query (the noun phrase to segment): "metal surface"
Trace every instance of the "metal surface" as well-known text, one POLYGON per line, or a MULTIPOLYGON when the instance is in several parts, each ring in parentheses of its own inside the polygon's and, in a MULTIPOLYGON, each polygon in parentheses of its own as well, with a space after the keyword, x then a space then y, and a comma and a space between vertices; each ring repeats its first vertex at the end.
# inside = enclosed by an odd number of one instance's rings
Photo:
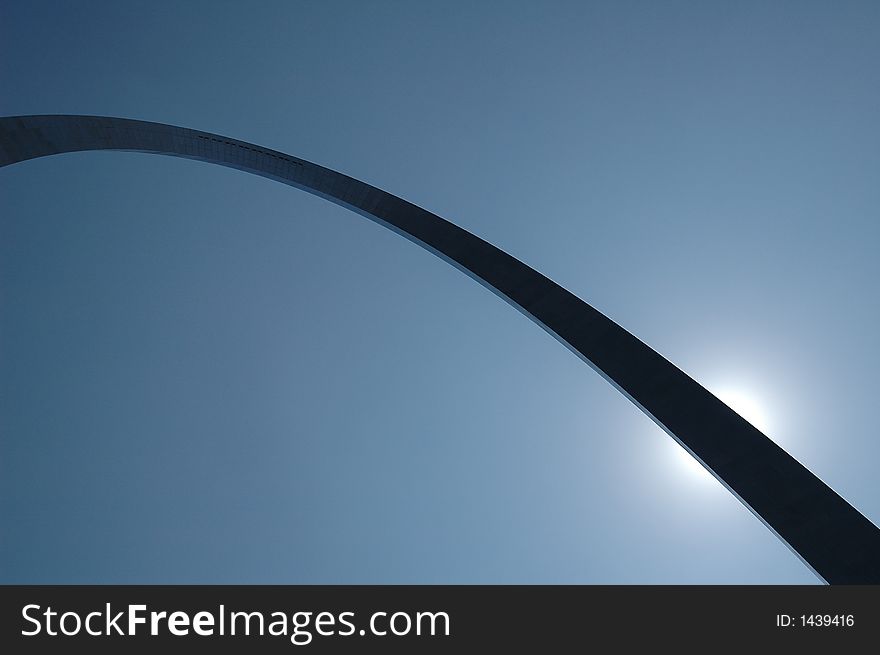
POLYGON ((119 150, 171 155, 218 164, 273 179, 324 198, 359 213, 395 231, 446 260, 512 304, 583 359, 673 437, 795 552, 822 580, 834 584, 880 584, 880 531, 876 526, 786 452, 677 367, 601 313, 527 265, 463 229, 411 203, 345 175, 289 155, 226 137, 173 126, 118 118, 75 116, 0 117, 0 166, 59 153, 94 150, 119 150))

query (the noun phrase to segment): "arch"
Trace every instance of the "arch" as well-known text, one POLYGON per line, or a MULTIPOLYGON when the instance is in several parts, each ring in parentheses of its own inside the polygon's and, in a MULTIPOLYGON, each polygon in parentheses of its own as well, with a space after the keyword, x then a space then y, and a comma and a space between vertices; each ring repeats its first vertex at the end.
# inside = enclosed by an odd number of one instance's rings
POLYGON ((591 366, 686 449, 824 581, 833 584, 880 584, 880 529, 792 457, 681 370, 616 323, 545 276, 491 244, 431 212, 356 179, 284 153, 215 134, 163 124, 121 118, 63 115, 0 117, 0 166, 60 153, 95 150, 135 151, 181 157, 217 164, 265 177, 317 195, 358 213, 394 231, 449 262, 517 308, 591 366))

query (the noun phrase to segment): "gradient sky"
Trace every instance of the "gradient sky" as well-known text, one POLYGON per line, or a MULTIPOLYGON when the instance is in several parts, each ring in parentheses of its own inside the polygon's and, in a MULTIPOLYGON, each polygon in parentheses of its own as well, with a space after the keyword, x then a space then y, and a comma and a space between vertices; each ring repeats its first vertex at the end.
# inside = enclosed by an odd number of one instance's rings
MULTIPOLYGON (((82 153, 21 163, 0 174, 0 583, 817 583, 792 553, 643 414, 566 349, 501 300, 447 264, 364 218, 283 185, 202 163, 131 153, 82 153)), ((350 174, 436 212, 513 254, 600 309, 731 403, 874 522, 880 522, 880 442, 877 435, 880 203, 880 5, 873 2, 792 2, 418 3, 402 2, 178 2, 4 3, 0 12, 0 114, 84 113, 160 121, 224 134, 290 153, 350 174)))

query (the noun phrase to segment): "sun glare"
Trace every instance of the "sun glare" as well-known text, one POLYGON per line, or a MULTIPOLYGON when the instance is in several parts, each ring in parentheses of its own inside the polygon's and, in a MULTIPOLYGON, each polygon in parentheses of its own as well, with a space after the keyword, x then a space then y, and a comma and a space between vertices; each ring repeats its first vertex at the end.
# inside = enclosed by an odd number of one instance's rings
POLYGON ((767 414, 760 402, 754 395, 740 389, 730 388, 720 388, 712 391, 714 395, 745 419, 755 427, 766 434, 771 428, 767 414))
MULTIPOLYGON (((724 386, 710 389, 714 395, 754 426, 765 434, 771 429, 771 422, 764 407, 755 395, 741 388, 724 386)), ((678 469, 690 479, 705 481, 713 481, 714 477, 698 460, 678 444, 674 444, 674 457, 678 469)))

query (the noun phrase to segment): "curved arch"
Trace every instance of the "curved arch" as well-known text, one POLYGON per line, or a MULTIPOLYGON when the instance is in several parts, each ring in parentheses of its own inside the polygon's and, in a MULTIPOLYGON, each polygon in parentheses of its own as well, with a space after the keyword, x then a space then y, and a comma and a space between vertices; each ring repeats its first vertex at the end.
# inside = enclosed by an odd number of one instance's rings
POLYGON ((426 210, 393 195, 335 171, 283 153, 219 135, 157 123, 106 117, 48 115, 0 118, 0 166, 59 153, 94 150, 135 151, 189 158, 234 168, 293 186, 355 211, 391 229, 451 263, 510 303, 577 354, 674 438, 798 555, 822 580, 834 584, 880 584, 880 530, 796 460, 677 367, 607 317, 534 269, 480 238, 426 210))

